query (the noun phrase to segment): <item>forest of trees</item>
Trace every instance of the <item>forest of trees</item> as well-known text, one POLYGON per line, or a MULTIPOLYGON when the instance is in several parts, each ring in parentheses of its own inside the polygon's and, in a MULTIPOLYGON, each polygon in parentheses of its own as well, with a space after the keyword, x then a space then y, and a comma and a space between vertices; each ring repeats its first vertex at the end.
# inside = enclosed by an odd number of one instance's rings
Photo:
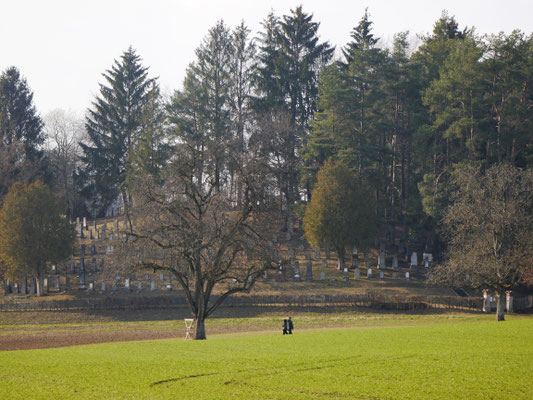
POLYGON ((84 122, 57 112, 41 119, 33 104, 32 93, 18 68, 11 67, 0 74, 0 202, 11 184, 39 179, 53 187, 69 217, 106 215, 118 208, 132 206, 130 183, 143 174, 164 183, 163 167, 173 160, 177 149, 184 148, 196 155, 198 182, 203 182, 206 168, 217 192, 225 193, 235 207, 243 205, 245 193, 235 155, 250 154, 268 160, 268 186, 274 193, 280 214, 302 214, 311 197, 319 169, 330 159, 341 163, 369 183, 376 219, 376 235, 381 240, 416 249, 428 249, 438 255, 443 245, 439 226, 454 188, 454 171, 467 164, 486 169, 501 162, 527 170, 533 164, 533 37, 517 30, 509 34, 480 35, 472 28, 463 27, 444 11, 434 25, 433 31, 420 38, 420 45, 413 51, 408 32, 397 33, 388 48, 373 31, 370 15, 366 12, 347 35, 347 44, 339 49, 320 39, 320 24, 301 6, 280 17, 272 12, 264 19, 261 30, 255 37, 243 22, 233 29, 221 21, 211 28, 198 46, 180 88, 166 99, 141 57, 131 46, 104 72, 98 95, 89 107, 84 122))

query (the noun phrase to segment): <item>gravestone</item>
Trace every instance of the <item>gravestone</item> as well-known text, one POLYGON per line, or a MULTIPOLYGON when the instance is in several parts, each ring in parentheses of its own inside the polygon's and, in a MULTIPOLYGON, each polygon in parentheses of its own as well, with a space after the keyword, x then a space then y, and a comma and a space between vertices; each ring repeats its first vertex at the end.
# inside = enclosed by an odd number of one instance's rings
POLYGON ((83 217, 83 228, 86 229, 87 229, 87 221, 86 217, 83 217))
POLYGON ((150 291, 152 292, 156 290, 156 286, 155 281, 151 281, 150 284, 150 291))
POLYGON ((130 291, 130 279, 128 278, 125 279, 124 287, 125 291, 130 291))
POLYGON ((159 275, 159 280, 162 281, 164 280, 164 275, 165 274, 161 273, 159 275))
POLYGON ((91 229, 89 229, 89 239, 92 240, 93 240, 93 230, 91 229))
POLYGON ((308 259, 306 266, 306 281, 312 281, 312 262, 309 260, 308 259))
POLYGON ((305 259, 307 260, 311 260, 311 255, 309 253, 305 253, 305 259))
POLYGON ((327 261, 324 259, 322 259, 322 267, 325 268, 327 267, 327 261))
POLYGON ((415 270, 418 264, 417 253, 415 252, 413 252, 411 256, 411 258, 410 267, 415 270))
POLYGON ((370 267, 370 263, 369 256, 368 252, 365 251, 364 256, 365 267, 370 267))
POLYGON ((294 281, 296 282, 300 282, 301 280, 300 274, 299 261, 295 261, 294 272, 294 281))
POLYGON ((381 249, 378 258, 378 268, 381 270, 385 269, 385 252, 382 250, 381 249))
POLYGON ((47 292, 48 292, 49 286, 48 278, 44 278, 43 281, 43 290, 47 292))
POLYGON ((172 286, 170 282, 168 282, 166 286, 166 291, 172 291, 172 286))
POLYGON ((353 257, 352 256, 351 265, 352 270, 353 268, 357 268, 357 259, 353 257))
POLYGON ((95 244, 91 244, 90 254, 92 255, 96 255, 97 253, 95 244))
POLYGON ((489 295, 489 291, 486 289, 485 289, 481 292, 483 292, 483 312, 488 313, 492 312, 491 311, 491 299, 489 295))
POLYGON ((53 274, 57 274, 57 269, 55 264, 54 264, 52 265, 51 266, 51 273, 53 274))
POLYGON ((272 241, 273 243, 277 243, 277 236, 275 233, 272 237, 272 241))
POLYGON ((289 256, 290 260, 294 260, 295 256, 295 252, 293 248, 289 248, 289 256))
POLYGON ((384 271, 380 270, 380 279, 384 279, 384 271))
POLYGON ((372 269, 370 268, 368 268, 367 273, 367 278, 372 278, 372 269))
POLYGON ((398 272, 393 272, 392 277, 392 279, 398 279, 398 272))
POLYGON ((320 280, 323 280, 321 281, 325 280, 325 272, 322 271, 320 275, 320 280))
POLYGON ((92 291, 94 290, 94 284, 93 282, 89 282, 89 290, 92 291))
POLYGON ((357 259, 358 257, 358 252, 357 248, 353 248, 352 251, 352 258, 357 259))
POLYGON ((510 290, 505 292, 506 294, 506 309, 508 313, 512 313, 514 312, 514 308, 513 301, 512 290, 511 292, 510 290))
POLYGON ((349 277, 349 272, 348 268, 345 267, 343 271, 343 277, 345 281, 348 281, 349 277))
MULTIPOLYGON (((298 247, 298 248, 300 251, 304 251, 304 245, 302 244, 301 243, 298 247)), ((307 254, 306 255, 307 257, 307 254)))
POLYGON ((393 256, 392 263, 393 270, 394 269, 398 269, 398 260, 397 256, 393 256))
POLYGON ((107 283, 103 282, 101 284, 101 291, 103 294, 106 290, 106 284, 107 283))
POLYGON ((150 280, 150 276, 147 274, 144 275, 144 280, 147 281, 149 281, 150 280))
POLYGON ((410 274, 411 273, 407 272, 405 274, 405 279, 408 280, 410 279, 410 274))
POLYGON ((60 291, 60 278, 58 275, 55 280, 55 285, 54 287, 56 291, 60 291))
POLYGON ((98 228, 96 231, 96 239, 99 240, 100 240, 100 231, 98 228))
POLYGON ((288 230, 286 233, 286 241, 290 241, 292 239, 291 234, 288 230))
POLYGON ((142 292, 142 281, 139 281, 137 285, 137 291, 138 293, 142 292))
POLYGON ((264 270, 263 274, 263 278, 266 279, 268 278, 268 274, 267 270, 264 270))
POLYGON ((360 279, 360 270, 357 268, 355 271, 354 277, 356 278, 354 279, 360 279))

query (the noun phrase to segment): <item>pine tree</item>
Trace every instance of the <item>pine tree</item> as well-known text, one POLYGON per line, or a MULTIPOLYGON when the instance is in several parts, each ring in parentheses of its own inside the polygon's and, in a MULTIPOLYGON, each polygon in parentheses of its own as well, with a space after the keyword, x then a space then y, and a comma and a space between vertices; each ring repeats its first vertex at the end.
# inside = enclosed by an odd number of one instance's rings
POLYGON ((128 165, 129 152, 143 126, 143 109, 149 101, 155 80, 148 77, 148 68, 141 65, 141 60, 134 49, 130 47, 111 68, 103 74, 106 84, 100 84, 100 94, 93 103, 86 119, 86 128, 88 136, 88 143, 80 143, 83 153, 82 160, 86 166, 79 171, 78 178, 83 187, 82 193, 91 200, 94 212, 101 215, 112 202, 121 194, 125 203, 129 202, 123 186, 125 181, 128 165))

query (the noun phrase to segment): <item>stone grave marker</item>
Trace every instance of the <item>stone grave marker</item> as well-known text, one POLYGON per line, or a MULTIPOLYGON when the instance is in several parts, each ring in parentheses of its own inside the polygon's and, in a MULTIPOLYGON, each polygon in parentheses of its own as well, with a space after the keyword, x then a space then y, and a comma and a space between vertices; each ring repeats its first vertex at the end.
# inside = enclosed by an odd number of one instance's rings
POLYGON ((370 263, 369 256, 368 252, 365 251, 364 256, 365 267, 370 267, 370 263))
POLYGON ((86 217, 83 217, 83 228, 86 229, 87 229, 87 221, 86 217))
POLYGON ((367 278, 372 278, 372 269, 370 268, 368 268, 367 273, 367 278))
POLYGON ((168 291, 172 291, 172 285, 169 281, 166 286, 166 290, 168 291))
POLYGON ((94 284, 93 282, 89 282, 89 290, 92 291, 94 290, 94 284))
POLYGON ((92 255, 96 255, 97 253, 95 244, 91 244, 90 253, 92 255))
POLYGON ((405 279, 408 280, 410 279, 410 274, 411 273, 407 272, 405 274, 405 279))
POLYGON ((349 277, 349 272, 348 268, 345 267, 343 271, 343 277, 345 281, 348 281, 349 277))
POLYGON ((411 258, 410 267, 415 270, 418 264, 418 260, 416 251, 411 254, 411 258))
POLYGON ((56 291, 60 291, 60 278, 61 277, 57 276, 54 283, 55 283, 55 286, 54 287, 56 291))
POLYGON ((124 289, 127 291, 130 291, 130 280, 131 279, 127 278, 126 277, 124 285, 124 289))
POLYGON ((103 282, 101 284, 101 291, 103 294, 106 290, 106 284, 107 283, 103 282))
POLYGON ((393 272, 392 277, 392 279, 398 279, 398 272, 393 272))
POLYGON ((380 270, 380 279, 384 279, 384 271, 380 270))
POLYGON ((161 273, 159 275, 159 280, 162 281, 164 280, 164 275, 165 274, 161 273))
POLYGON ((138 293, 142 292, 142 281, 139 281, 137 284, 137 291, 138 293))
MULTIPOLYGON (((300 251, 304 251, 304 245, 303 244, 299 244, 298 248, 300 251)), ((307 257, 307 254, 306 255, 307 257)))
POLYGON ((398 269, 398 258, 397 256, 393 256, 392 263, 393 270, 394 269, 398 269))
POLYGON ((309 260, 308 259, 306 266, 306 281, 312 281, 312 262, 309 260))
POLYGON ((292 237, 291 238, 291 234, 288 230, 286 233, 286 241, 290 241, 292 237))
POLYGON ((293 248, 289 248, 289 256, 290 260, 294 260, 295 256, 295 252, 293 248))
POLYGON ((320 275, 320 280, 323 280, 321 281, 325 280, 325 272, 322 271, 320 275))
POLYGON ((385 252, 382 250, 381 249, 378 258, 378 266, 380 270, 386 269, 385 268, 385 252))
POLYGON ((150 281, 150 291, 152 292, 156 290, 156 286, 155 281, 150 281))
POLYGON ((355 271, 354 277, 356 278, 354 279, 360 279, 360 270, 357 268, 355 271))
POLYGON ((508 313, 512 313, 514 312, 514 308, 512 292, 513 291, 509 290, 505 292, 506 294, 506 309, 508 313))
POLYGON ((322 267, 325 268, 327 267, 327 261, 324 259, 322 259, 322 267))
POLYGON ((52 265, 51 266, 51 273, 53 274, 57 274, 57 269, 55 264, 54 264, 52 265))
POLYGON ((297 260, 295 261, 294 274, 294 281, 296 282, 300 282, 301 280, 300 274, 299 261, 297 260))

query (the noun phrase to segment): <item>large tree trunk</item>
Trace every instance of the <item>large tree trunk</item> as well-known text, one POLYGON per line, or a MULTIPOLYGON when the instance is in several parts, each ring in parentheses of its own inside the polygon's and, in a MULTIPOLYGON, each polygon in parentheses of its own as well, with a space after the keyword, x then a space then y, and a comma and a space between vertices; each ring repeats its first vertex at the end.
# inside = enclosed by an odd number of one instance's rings
POLYGON ((338 255, 338 270, 343 271, 345 267, 345 251, 344 247, 340 248, 336 248, 336 251, 338 255))
POLYGON ((505 292, 497 292, 496 296, 497 300, 497 312, 496 310, 497 321, 503 321, 505 320, 504 316, 505 302, 506 297, 505 292))
POLYGON ((43 290, 44 284, 44 280, 42 276, 37 275, 35 278, 36 282, 37 295, 39 296, 43 296, 44 294, 44 288, 43 290))
POLYGON ((205 340, 206 338, 205 324, 205 320, 202 315, 201 317, 197 317, 196 322, 195 332, 195 336, 194 339, 197 340, 205 340))

